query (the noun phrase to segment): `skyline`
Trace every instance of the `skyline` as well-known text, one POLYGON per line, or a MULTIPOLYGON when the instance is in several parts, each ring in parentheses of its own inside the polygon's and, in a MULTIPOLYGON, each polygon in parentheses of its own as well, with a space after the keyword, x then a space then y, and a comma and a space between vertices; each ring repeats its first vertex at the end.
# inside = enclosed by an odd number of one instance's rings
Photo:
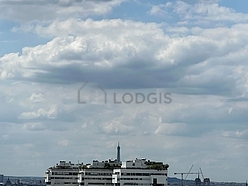
POLYGON ((248 117, 247 113, 248 69, 247 57, 248 53, 248 0, 166 0, 58 0, 54 1, 44 0, 33 1, 25 0, 0 0, 0 76, 1 80, 0 145, 1 150, 0 161, 0 172, 6 175, 35 176, 42 176, 46 169, 60 160, 76 162, 90 162, 94 159, 103 160, 115 157, 116 142, 120 140, 122 151, 122 160, 144 158, 169 163, 169 177, 173 177, 174 172, 188 171, 192 164, 196 168, 201 167, 205 176, 214 181, 226 181, 245 182, 248 178, 248 117), (89 86, 80 96, 86 104, 78 103, 78 91, 87 81, 89 86), (101 87, 106 93, 108 100, 103 103, 103 94, 98 94, 96 87, 101 87), (146 101, 138 103, 144 95, 146 101), (135 100, 138 94, 139 100, 135 100))

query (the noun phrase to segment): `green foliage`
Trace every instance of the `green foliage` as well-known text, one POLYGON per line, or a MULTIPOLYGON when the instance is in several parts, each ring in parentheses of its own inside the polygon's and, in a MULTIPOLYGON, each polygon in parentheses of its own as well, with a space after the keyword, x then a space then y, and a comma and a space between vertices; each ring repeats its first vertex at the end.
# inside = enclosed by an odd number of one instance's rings
POLYGON ((104 168, 109 169, 121 168, 120 167, 120 165, 116 164, 110 165, 109 163, 105 163, 104 168))
POLYGON ((161 162, 154 162, 148 161, 147 160, 146 165, 148 165, 148 169, 164 170, 167 170, 169 166, 168 164, 164 164, 161 162))
POLYGON ((81 170, 88 169, 87 165, 81 165, 80 167, 79 165, 79 170, 81 170))

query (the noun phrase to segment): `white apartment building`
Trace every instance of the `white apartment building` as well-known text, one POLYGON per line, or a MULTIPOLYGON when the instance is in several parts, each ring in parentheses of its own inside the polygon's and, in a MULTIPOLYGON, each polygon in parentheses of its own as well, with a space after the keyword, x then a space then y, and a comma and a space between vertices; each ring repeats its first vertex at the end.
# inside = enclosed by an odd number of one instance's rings
POLYGON ((113 185, 116 186, 146 185, 161 186, 166 186, 168 183, 167 178, 168 170, 168 165, 165 165, 161 162, 150 162, 149 160, 143 159, 137 159, 133 161, 131 161, 123 162, 121 168, 113 170, 112 181, 113 185))
POLYGON ((69 186, 78 186, 78 179, 79 167, 83 165, 81 164, 73 164, 70 162, 60 161, 58 165, 57 163, 55 166, 48 168, 46 172, 45 173, 45 182, 47 186, 54 186, 58 185, 69 186))
POLYGON ((83 169, 79 171, 78 178, 78 180, 79 186, 100 186, 104 185, 108 186, 112 186, 112 180, 113 168, 116 167, 120 167, 120 162, 119 164, 117 158, 116 160, 112 160, 104 161, 100 162, 96 160, 93 160, 93 165, 83 166, 83 169))
POLYGON ((117 152, 117 159, 113 160, 101 161, 94 160, 92 164, 73 164, 70 162, 61 161, 53 167, 48 168, 45 174, 45 182, 47 186, 112 186, 131 186, 135 185, 166 186, 168 185, 167 178, 168 169, 168 165, 161 162, 154 162, 149 160, 143 159, 137 159, 133 161, 129 161, 123 162, 120 161, 120 148, 118 143, 117 152))

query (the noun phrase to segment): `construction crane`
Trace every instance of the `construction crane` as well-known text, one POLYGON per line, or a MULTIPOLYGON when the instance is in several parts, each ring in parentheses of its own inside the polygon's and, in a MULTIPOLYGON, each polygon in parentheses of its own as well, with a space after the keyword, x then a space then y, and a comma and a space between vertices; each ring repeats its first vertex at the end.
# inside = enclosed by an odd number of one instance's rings
POLYGON ((203 180, 205 179, 201 168, 200 169, 200 170, 203 180))
MULTIPOLYGON (((190 173, 194 165, 192 165, 188 172, 189 173, 190 173)), ((186 180, 189 174, 188 173, 184 179, 186 180)))
POLYGON ((184 178, 183 175, 186 175, 185 180, 189 174, 198 174, 200 173, 195 173, 191 172, 193 173, 190 172, 193 167, 193 164, 187 173, 174 173, 174 175, 180 174, 181 176, 181 185, 184 186, 184 181, 183 183, 184 178))
POLYGON ((200 174, 198 173, 173 173, 176 175, 177 174, 181 174, 181 185, 184 186, 184 184, 183 179, 184 181, 183 175, 187 174, 185 175, 192 174, 200 174))

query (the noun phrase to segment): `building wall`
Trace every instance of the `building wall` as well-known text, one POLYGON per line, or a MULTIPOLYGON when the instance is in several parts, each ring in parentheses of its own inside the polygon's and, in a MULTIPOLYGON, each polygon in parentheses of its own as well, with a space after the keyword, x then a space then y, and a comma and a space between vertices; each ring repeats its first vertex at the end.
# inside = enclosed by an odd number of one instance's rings
POLYGON ((45 181, 47 185, 52 185, 50 186, 59 185, 76 186, 78 186, 78 169, 73 170, 71 169, 64 169, 58 170, 54 169, 56 170, 51 170, 47 172, 46 176, 45 181))
POLYGON ((112 170, 108 169, 84 169, 79 172, 79 177, 78 179, 79 185, 89 186, 90 185, 112 185, 112 170))
POLYGON ((157 185, 164 186, 168 184, 167 177, 168 179, 167 175, 168 171, 167 170, 163 170, 145 169, 114 169, 112 179, 112 183, 115 185, 121 185, 119 186, 128 185, 157 185))
POLYGON ((3 185, 4 181, 4 175, 0 174, 0 185, 3 185))
POLYGON ((74 164, 69 161, 69 162, 64 161, 60 161, 58 165, 57 163, 55 166, 48 168, 45 174, 45 182, 47 186, 65 185, 68 186, 78 186, 78 179, 79 167, 83 165, 81 164, 74 164))
POLYGON ((145 159, 137 159, 133 161, 130 161, 122 162, 122 164, 121 168, 146 168, 147 166, 145 163, 145 159))

